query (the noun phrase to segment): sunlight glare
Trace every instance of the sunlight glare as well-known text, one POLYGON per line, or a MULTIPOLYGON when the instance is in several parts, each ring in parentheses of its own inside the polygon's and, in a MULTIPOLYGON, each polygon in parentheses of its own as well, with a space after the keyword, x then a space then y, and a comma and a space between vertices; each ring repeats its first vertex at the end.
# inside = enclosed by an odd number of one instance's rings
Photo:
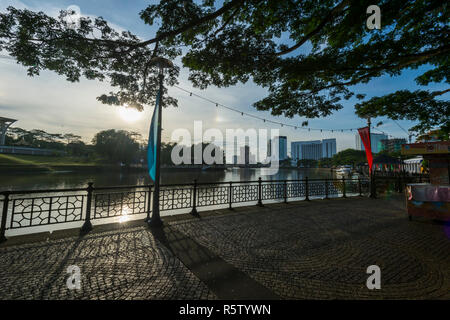
POLYGON ((129 122, 135 122, 142 118, 142 112, 139 111, 133 108, 130 108, 125 106, 123 107, 119 107, 118 109, 118 113, 119 115, 124 121, 129 122))

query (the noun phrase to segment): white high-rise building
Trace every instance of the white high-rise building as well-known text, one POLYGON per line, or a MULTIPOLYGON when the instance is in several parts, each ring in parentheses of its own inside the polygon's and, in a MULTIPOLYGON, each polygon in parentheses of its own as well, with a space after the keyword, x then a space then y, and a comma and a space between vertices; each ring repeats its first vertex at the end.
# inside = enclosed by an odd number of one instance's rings
POLYGON ((309 159, 318 160, 324 158, 329 158, 333 157, 336 153, 336 139, 332 138, 334 139, 329 139, 309 141, 305 141, 291 142, 291 155, 293 160, 309 159))
MULTIPOLYGON (((382 147, 382 140, 387 140, 388 136, 384 134, 375 133, 371 133, 370 135, 371 143, 371 147, 372 153, 378 153, 381 151, 382 147)), ((365 149, 360 136, 358 132, 355 136, 356 148, 357 150, 361 150, 364 151, 365 149)))

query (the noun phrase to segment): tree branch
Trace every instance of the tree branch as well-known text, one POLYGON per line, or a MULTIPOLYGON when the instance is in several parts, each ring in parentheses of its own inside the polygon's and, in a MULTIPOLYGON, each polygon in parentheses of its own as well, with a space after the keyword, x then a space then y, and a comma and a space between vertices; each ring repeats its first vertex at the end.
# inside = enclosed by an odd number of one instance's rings
POLYGON ((279 56, 287 54, 297 49, 303 45, 305 43, 312 37, 320 32, 326 24, 333 20, 336 15, 341 12, 344 8, 349 2, 348 0, 343 0, 343 1, 331 10, 327 15, 324 20, 322 20, 320 24, 314 29, 306 35, 298 42, 293 46, 285 50, 284 50, 274 54, 277 56, 279 56))
POLYGON ((162 33, 154 38, 140 43, 133 46, 136 47, 146 46, 148 45, 162 40, 168 37, 171 37, 179 34, 189 30, 197 26, 214 19, 220 16, 227 11, 233 7, 242 5, 246 0, 233 0, 216 11, 201 18, 187 24, 175 30, 162 33))

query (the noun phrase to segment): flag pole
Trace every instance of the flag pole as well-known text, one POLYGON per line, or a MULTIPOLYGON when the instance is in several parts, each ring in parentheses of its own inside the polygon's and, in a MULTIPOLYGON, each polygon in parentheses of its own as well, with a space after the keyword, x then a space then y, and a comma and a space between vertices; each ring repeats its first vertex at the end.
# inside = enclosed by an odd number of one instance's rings
POLYGON ((154 184, 153 199, 152 214, 151 218, 148 222, 148 225, 152 227, 158 227, 162 226, 162 221, 160 217, 159 199, 160 189, 160 162, 161 140, 161 131, 162 113, 161 98, 163 90, 163 75, 161 71, 158 76, 159 80, 159 89, 157 105, 158 106, 157 131, 156 159, 155 164, 155 179, 154 184))
POLYGON ((156 119, 157 127, 156 147, 155 158, 155 176, 154 181, 153 202, 151 219, 147 222, 150 227, 161 227, 163 223, 160 217, 159 194, 160 196, 160 155, 161 151, 162 111, 162 106, 163 84, 164 77, 163 72, 164 68, 168 68, 173 67, 172 61, 163 58, 157 57, 152 59, 154 64, 159 68, 159 72, 158 76, 159 82, 159 90, 156 103, 158 108, 157 121, 156 119))

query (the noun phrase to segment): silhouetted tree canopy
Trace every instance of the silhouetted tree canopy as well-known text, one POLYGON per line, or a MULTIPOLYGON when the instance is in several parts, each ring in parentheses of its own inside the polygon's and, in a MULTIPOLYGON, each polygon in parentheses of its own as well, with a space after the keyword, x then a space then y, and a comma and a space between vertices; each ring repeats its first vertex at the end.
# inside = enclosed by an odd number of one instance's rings
MULTIPOLYGON (((396 76, 406 69, 415 69, 426 66, 415 81, 425 89, 411 91, 406 88, 383 96, 365 100, 363 93, 355 96, 361 101, 355 106, 359 116, 387 116, 392 119, 406 119, 419 121, 414 130, 423 131, 433 127, 449 128, 449 102, 437 99, 450 90, 430 91, 425 88, 431 83, 449 83, 449 17, 448 2, 440 0, 381 0, 376 3, 381 9, 381 30, 369 30, 366 25, 366 8, 374 2, 367 0, 282 0, 235 0, 221 1, 166 0, 145 7, 140 13, 140 18, 148 25, 160 25, 152 39, 141 39, 129 32, 116 32, 101 18, 81 18, 80 23, 74 27, 67 19, 71 12, 63 11, 57 19, 43 13, 9 7, 6 12, 0 14, 0 49, 5 50, 21 64, 28 67, 28 74, 34 76, 44 69, 52 70, 67 77, 68 81, 77 81, 83 76, 89 79, 108 80, 117 90, 97 98, 107 104, 126 104, 139 109, 155 100, 157 87, 157 70, 148 64, 152 57, 181 58, 184 67, 189 68, 189 78, 194 86, 203 89, 211 85, 225 87, 252 80, 257 84, 268 89, 268 95, 253 104, 258 110, 270 110, 273 115, 316 117, 324 117, 342 108, 342 101, 355 95, 352 86, 366 83, 383 75, 396 76)), ((174 85, 180 69, 175 67, 166 78, 166 85, 174 85)), ((165 95, 164 105, 177 105, 177 100, 165 95)))
POLYGON ((133 137, 132 133, 122 130, 117 130, 112 129, 108 130, 101 131, 95 135, 92 141, 95 151, 100 155, 111 161, 124 162, 122 163, 128 164, 139 161, 136 158, 139 153, 139 145, 133 137))

